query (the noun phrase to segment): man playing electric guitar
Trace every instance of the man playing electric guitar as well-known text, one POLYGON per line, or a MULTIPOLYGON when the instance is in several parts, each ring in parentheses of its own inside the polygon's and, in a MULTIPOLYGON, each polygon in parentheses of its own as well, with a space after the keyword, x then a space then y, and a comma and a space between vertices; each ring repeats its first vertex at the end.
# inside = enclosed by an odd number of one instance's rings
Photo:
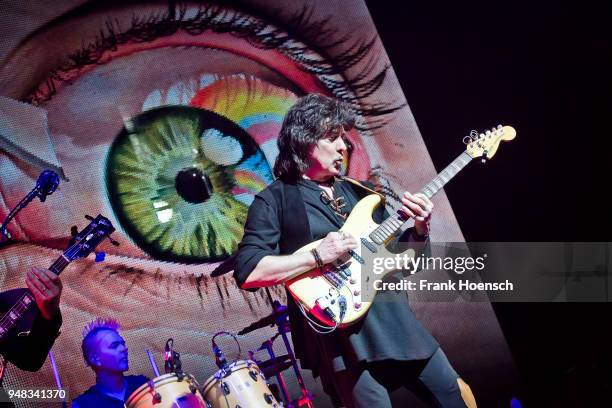
MULTIPOLYGON (((351 234, 336 232, 342 227, 347 216, 359 200, 372 192, 364 186, 339 178, 343 158, 348 148, 346 134, 354 125, 356 119, 349 106, 336 100, 320 95, 311 94, 299 99, 286 115, 278 139, 279 155, 273 169, 278 179, 256 196, 249 210, 244 235, 237 254, 234 276, 241 288, 248 289, 280 284, 300 274, 334 261, 357 247, 358 243, 351 234), (299 248, 323 237, 321 243, 311 251, 293 253, 299 248)), ((408 387, 425 402, 437 407, 466 407, 462 394, 474 401, 468 386, 461 381, 437 343, 416 318, 409 306, 405 293, 385 292, 378 294, 365 317, 357 323, 346 327, 338 327, 324 335, 310 327, 293 299, 288 295, 293 343, 302 366, 321 376, 324 388, 337 403, 349 407, 391 407, 388 392, 401 386, 408 387)), ((406 241, 427 241, 433 203, 424 195, 406 193, 402 197, 402 212, 415 219, 415 226, 399 238, 406 241)), ((383 205, 373 216, 378 223, 385 217, 383 205)))

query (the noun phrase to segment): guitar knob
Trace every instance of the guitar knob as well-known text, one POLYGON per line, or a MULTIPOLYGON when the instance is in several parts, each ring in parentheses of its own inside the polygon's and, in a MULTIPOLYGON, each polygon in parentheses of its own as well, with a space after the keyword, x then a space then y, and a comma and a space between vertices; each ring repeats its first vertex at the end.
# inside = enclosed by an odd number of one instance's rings
POLYGON ((360 291, 358 290, 354 290, 353 293, 354 296, 358 296, 360 295, 360 291))
POLYGON ((352 285, 356 284, 356 279, 354 278, 350 278, 349 283, 352 285))
POLYGON ((357 310, 361 308, 362 304, 359 302, 355 302, 354 304, 354 308, 357 310))

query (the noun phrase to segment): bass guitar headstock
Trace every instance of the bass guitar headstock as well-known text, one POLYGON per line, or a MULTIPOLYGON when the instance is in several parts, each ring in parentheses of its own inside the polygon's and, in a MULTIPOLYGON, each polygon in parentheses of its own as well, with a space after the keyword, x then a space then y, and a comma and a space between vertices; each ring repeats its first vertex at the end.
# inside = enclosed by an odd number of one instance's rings
POLYGON ((73 237, 70 241, 68 249, 64 252, 64 256, 70 261, 80 258, 83 258, 90 254, 105 238, 108 238, 112 243, 116 245, 116 242, 109 237, 115 230, 115 229, 111 222, 105 217, 101 215, 94 217, 86 216, 91 222, 79 232, 74 233, 73 237))

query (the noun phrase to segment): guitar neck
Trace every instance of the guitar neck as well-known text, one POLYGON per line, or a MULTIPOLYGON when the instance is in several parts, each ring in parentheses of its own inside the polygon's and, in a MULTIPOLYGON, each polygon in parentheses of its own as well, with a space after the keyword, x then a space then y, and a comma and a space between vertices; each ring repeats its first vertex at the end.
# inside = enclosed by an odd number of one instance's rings
MULTIPOLYGON (((467 152, 463 152, 442 171, 423 187, 420 192, 430 198, 432 197, 457 174, 473 159, 467 152)), ((381 245, 385 242, 392 236, 400 230, 403 225, 407 220, 403 212, 398 211, 397 213, 390 216, 377 227, 370 235, 370 239, 377 244, 381 245)))
MULTIPOLYGON (((111 222, 106 218, 99 214, 96 218, 85 216, 92 222, 80 232, 74 234, 71 245, 48 269, 57 275, 61 273, 72 260, 84 257, 91 253, 103 239, 108 238, 115 230, 111 222)), ((0 318, 0 341, 4 338, 9 331, 15 327, 19 319, 25 314, 35 301, 34 297, 30 291, 26 290, 24 295, 0 318)), ((111 239, 110 241, 116 245, 119 244, 111 239)))
POLYGON ((442 171, 423 187, 420 192, 430 198, 432 197, 458 173, 473 159, 467 152, 464 152, 454 160, 442 171))
MULTIPOLYGON (((29 309, 35 302, 34 297, 30 291, 26 291, 4 315, 0 320, 0 340, 4 337, 6 333, 13 329, 19 320, 29 309)), ((49 267, 50 271, 58 275, 63 271, 70 262, 64 253, 49 267)))

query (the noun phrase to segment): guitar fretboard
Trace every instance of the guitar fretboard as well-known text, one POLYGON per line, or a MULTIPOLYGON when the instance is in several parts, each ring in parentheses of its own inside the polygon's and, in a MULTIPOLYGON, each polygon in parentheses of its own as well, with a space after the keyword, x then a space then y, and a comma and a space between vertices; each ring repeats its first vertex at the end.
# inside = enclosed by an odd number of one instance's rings
MULTIPOLYGON (((467 152, 463 152, 444 169, 421 189, 421 193, 430 198, 434 195, 458 173, 473 159, 467 152)), ((369 236, 371 240, 377 244, 381 245, 397 232, 407 220, 404 212, 399 212, 389 217, 378 226, 369 236)))
MULTIPOLYGON (((110 236, 115 229, 110 221, 98 213, 96 218, 85 216, 92 222, 80 232, 76 233, 71 241, 72 243, 69 247, 48 269, 52 272, 58 275, 63 271, 70 262, 78 258, 84 257, 91 253, 102 240, 110 236)), ((30 291, 26 290, 16 303, 0 318, 0 341, 15 327, 17 322, 32 306, 35 302, 34 297, 30 291)), ((119 245, 115 241, 111 240, 112 243, 119 245)))
POLYGON ((457 174, 473 159, 467 152, 464 152, 454 160, 442 171, 421 189, 421 192, 429 198, 430 198, 434 195, 457 174))
POLYGON ((13 328, 18 319, 26 312, 34 301, 34 298, 32 294, 27 291, 9 310, 0 320, 0 337, 13 328))

